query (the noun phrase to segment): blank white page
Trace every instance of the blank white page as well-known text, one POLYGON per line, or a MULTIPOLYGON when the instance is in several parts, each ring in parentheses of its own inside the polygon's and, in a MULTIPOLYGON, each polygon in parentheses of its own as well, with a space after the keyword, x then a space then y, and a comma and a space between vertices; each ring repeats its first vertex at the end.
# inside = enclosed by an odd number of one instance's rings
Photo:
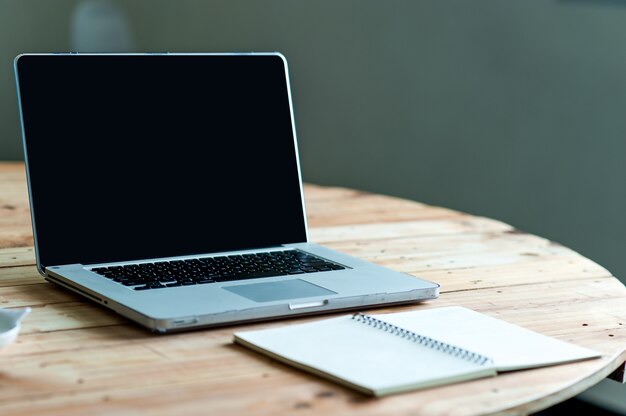
POLYGON ((479 353, 493 359, 496 368, 500 371, 514 370, 574 361, 601 356, 597 352, 552 338, 462 307, 447 307, 420 311, 372 315, 376 318, 408 330, 479 353))
POLYGON ((480 365, 419 344, 410 340, 354 320, 350 315, 303 324, 291 325, 273 329, 235 333, 235 340, 242 344, 302 368, 363 389, 371 394, 382 395, 424 387, 481 377, 496 374, 493 365, 480 365))

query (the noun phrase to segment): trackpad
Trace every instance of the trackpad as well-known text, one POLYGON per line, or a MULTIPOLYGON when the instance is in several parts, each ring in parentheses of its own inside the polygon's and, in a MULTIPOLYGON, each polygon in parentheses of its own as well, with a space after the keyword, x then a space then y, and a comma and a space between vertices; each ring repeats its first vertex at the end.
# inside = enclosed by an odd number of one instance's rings
POLYGON ((299 279, 275 282, 257 283, 240 285, 223 287, 223 289, 257 302, 263 302, 328 295, 337 294, 335 292, 299 279))

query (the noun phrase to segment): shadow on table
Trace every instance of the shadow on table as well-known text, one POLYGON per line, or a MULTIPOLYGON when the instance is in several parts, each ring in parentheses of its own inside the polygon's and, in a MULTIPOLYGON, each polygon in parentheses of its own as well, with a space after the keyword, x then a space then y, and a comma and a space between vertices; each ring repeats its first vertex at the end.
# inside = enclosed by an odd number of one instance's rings
POLYGON ((594 405, 585 401, 573 398, 544 410, 533 414, 535 416, 550 416, 573 415, 582 415, 605 416, 621 416, 620 414, 594 405))

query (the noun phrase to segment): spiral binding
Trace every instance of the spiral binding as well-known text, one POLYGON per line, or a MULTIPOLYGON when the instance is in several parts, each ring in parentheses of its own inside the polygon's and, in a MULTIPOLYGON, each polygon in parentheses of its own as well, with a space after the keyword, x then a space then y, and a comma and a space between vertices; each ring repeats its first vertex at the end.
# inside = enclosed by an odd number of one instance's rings
POLYGON ((493 361, 489 358, 474 352, 436 340, 432 338, 401 328, 383 321, 360 313, 352 315, 353 320, 360 322, 384 331, 401 337, 410 341, 448 354, 480 365, 490 364, 493 361))

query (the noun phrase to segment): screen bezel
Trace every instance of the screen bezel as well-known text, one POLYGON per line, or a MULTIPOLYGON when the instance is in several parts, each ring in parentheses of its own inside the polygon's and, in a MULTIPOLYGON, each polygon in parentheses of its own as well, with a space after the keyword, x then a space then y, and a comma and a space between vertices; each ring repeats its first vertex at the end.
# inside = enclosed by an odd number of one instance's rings
MULTIPOLYGON (((278 52, 222 53, 82 53, 71 52, 67 53, 25 53, 17 55, 14 59, 14 69, 21 129, 29 202, 37 269, 44 277, 46 267, 55 266, 63 266, 54 264, 46 265, 41 262, 41 254, 42 248, 38 243, 36 222, 34 206, 36 198, 33 197, 29 172, 29 165, 25 129, 20 92, 19 63, 20 58, 31 56, 44 56, 57 57, 66 56, 70 57, 91 56, 164 56, 174 58, 184 56, 203 56, 212 57, 216 56, 225 57, 232 56, 261 57, 272 56, 279 57, 283 64, 289 105, 292 133, 298 177, 298 183, 302 210, 305 240, 301 243, 309 242, 308 225, 303 190, 303 186, 293 107, 293 104, 287 59, 282 53, 278 52)), ((183 255, 175 257, 186 257, 183 255)), ((144 259, 135 259, 139 261, 144 259)), ((123 262, 128 263, 133 261, 123 262)))

